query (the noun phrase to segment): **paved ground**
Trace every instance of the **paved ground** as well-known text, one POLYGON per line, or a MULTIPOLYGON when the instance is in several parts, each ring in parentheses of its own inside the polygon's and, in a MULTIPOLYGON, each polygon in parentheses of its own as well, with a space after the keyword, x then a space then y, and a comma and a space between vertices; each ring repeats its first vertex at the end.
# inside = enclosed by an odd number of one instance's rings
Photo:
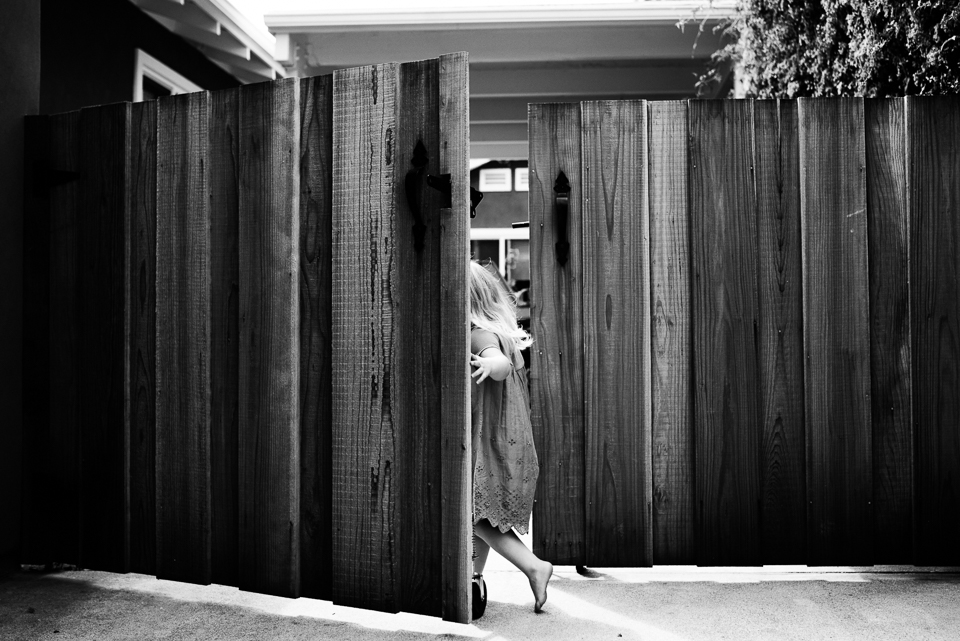
POLYGON ((532 598, 523 576, 499 559, 492 562, 487 574, 490 597, 487 614, 473 625, 459 625, 417 615, 373 613, 310 599, 287 599, 242 592, 234 588, 181 584, 138 574, 121 575, 89 571, 57 572, 22 572, 0 581, 0 639, 139 639, 350 639, 376 641, 388 639, 483 639, 489 641, 588 639, 637 639, 670 641, 815 639, 854 640, 960 639, 960 574, 957 569, 905 574, 892 567, 878 573, 842 567, 826 573, 803 568, 725 569, 672 568, 591 570, 587 576, 578 575, 572 567, 558 567, 543 614, 532 613, 532 598))

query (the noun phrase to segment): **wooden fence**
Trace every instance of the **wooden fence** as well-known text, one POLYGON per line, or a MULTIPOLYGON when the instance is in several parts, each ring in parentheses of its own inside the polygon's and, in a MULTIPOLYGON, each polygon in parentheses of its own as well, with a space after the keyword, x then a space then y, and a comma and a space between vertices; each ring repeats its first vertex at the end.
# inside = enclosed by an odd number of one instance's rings
POLYGON ((28 289, 31 324, 26 382, 31 421, 26 435, 24 563, 70 562, 86 568, 145 573, 182 581, 227 584, 262 593, 323 598, 351 606, 428 614, 469 622, 471 508, 467 365, 468 339, 466 286, 469 208, 467 55, 453 54, 435 60, 349 69, 324 77, 293 79, 29 119, 28 289), (450 194, 426 187, 426 177, 450 175, 450 194))
POLYGON ((665 564, 960 565, 960 230, 960 98, 940 97, 863 100, 602 102, 530 105, 530 191, 533 328, 532 389, 534 427, 541 468, 533 527, 536 553, 555 562, 601 566, 665 564), (557 243, 571 244, 565 264, 558 260, 557 243))

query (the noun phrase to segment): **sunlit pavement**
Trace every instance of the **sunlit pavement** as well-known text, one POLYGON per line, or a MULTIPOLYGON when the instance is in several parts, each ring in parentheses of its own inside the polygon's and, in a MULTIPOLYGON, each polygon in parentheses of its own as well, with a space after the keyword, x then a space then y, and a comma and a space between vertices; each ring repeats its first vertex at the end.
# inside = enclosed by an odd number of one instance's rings
POLYGON ((486 574, 490 595, 486 616, 471 625, 455 624, 424 616, 370 612, 311 599, 290 599, 249 593, 225 586, 199 586, 162 580, 143 575, 82 571, 45 573, 24 571, 0 581, 0 639, 9 639, 484 639, 491 641, 538 639, 641 639, 675 641, 710 639, 960 639, 960 575, 957 568, 905 573, 901 568, 880 568, 883 572, 866 572, 851 568, 810 569, 797 567, 750 569, 707 569, 684 567, 641 569, 590 569, 582 576, 572 567, 557 567, 543 614, 532 613, 533 600, 524 576, 499 559, 492 559, 486 574))
POLYGON ((639 639, 664 641, 817 639, 854 640, 960 639, 960 568, 877 567, 873 568, 809 568, 797 566, 738 568, 657 567, 653 568, 589 568, 581 575, 571 566, 557 566, 543 614, 533 614, 533 599, 524 575, 492 553, 485 574, 490 595, 486 615, 469 626, 406 613, 390 614, 345 607, 314 599, 290 599, 251 593, 220 585, 201 586, 174 582, 143 575, 84 571, 43 572, 25 571, 0 580, 0 639, 357 639, 483 639, 489 641, 588 639, 639 639))

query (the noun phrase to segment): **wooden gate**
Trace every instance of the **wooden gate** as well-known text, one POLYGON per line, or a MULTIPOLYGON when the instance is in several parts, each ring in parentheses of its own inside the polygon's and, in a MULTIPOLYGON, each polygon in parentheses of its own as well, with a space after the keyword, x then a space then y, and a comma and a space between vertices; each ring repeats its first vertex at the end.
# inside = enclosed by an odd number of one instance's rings
POLYGON ((453 54, 432 60, 349 69, 324 77, 286 80, 30 119, 31 200, 28 222, 30 311, 36 321, 28 338, 41 354, 26 376, 32 419, 26 438, 24 563, 74 562, 85 568, 146 573, 181 581, 228 584, 263 593, 324 598, 356 607, 416 612, 469 622, 470 534, 467 277, 469 204, 467 55, 453 54), (427 187, 427 176, 449 179, 447 193, 427 187))
POLYGON ((667 564, 960 565, 960 306, 960 98, 865 99, 854 98, 747 101, 594 102, 530 105, 530 179, 533 420, 541 468, 533 527, 536 554, 555 562, 601 566, 667 564))

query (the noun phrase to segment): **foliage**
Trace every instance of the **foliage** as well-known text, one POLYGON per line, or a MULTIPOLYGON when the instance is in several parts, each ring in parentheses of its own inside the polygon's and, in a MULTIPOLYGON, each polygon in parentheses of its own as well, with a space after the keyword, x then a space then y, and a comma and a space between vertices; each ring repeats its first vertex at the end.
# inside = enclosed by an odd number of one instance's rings
POLYGON ((721 81, 723 69, 735 68, 746 96, 764 98, 851 96, 876 97, 960 93, 960 0, 738 0, 734 13, 717 28, 724 31, 729 43, 712 55, 708 72, 699 79, 698 88, 704 90, 721 81))

